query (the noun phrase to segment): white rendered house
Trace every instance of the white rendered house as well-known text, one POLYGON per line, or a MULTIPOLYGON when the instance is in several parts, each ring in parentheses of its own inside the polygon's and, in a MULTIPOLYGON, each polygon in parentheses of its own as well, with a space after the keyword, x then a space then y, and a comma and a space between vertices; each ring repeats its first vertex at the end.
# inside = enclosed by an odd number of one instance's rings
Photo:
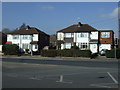
POLYGON ((92 27, 87 24, 83 24, 79 23, 78 24, 70 26, 57 32, 57 38, 58 42, 62 41, 60 42, 62 43, 58 43, 59 45, 58 44, 58 49, 70 49, 72 45, 73 46, 75 43, 80 49, 81 50, 91 50, 93 54, 94 53, 97 53, 98 51, 98 30, 92 27))
POLYGON ((49 46, 49 35, 48 35, 45 33, 41 31, 36 28, 31 27, 27 26, 21 29, 17 30, 16 30, 12 32, 11 31, 8 35, 7 33, 7 43, 16 44, 18 45, 21 51, 25 51, 27 49, 30 51, 34 51, 34 52, 38 51, 46 46, 49 46))

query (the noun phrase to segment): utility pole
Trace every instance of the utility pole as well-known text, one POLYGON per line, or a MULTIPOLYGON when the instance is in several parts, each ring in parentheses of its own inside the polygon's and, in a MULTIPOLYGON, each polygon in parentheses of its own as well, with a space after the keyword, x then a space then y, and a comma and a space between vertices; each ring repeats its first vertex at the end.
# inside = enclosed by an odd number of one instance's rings
MULTIPOLYGON (((33 56, 32 48, 32 42, 31 44, 31 56, 33 56)), ((33 41, 32 34, 31 36, 31 42, 33 41)))
POLYGON ((115 59, 116 57, 116 42, 115 44, 115 59))

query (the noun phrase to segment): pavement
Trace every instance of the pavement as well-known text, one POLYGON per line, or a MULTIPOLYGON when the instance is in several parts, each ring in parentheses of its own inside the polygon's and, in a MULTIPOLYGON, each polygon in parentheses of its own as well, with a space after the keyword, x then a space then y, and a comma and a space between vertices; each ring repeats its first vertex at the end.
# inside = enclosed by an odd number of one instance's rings
POLYGON ((48 59, 46 60, 71 60, 69 61, 73 60, 77 60, 78 62, 78 60, 83 61, 116 61, 116 63, 119 59, 120 61, 120 59, 111 58, 107 58, 104 56, 99 56, 95 58, 91 59, 87 57, 43 57, 39 55, 29 56, 28 55, 24 56, 8 55, 6 56, 0 56, 0 58, 15 58, 28 59, 33 59, 44 60, 48 59))

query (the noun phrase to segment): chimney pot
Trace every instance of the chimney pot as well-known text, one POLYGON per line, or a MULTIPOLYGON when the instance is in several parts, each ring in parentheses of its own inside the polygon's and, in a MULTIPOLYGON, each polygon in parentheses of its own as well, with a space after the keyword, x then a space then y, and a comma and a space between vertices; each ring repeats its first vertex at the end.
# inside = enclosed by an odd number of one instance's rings
POLYGON ((82 26, 83 24, 80 23, 82 22, 78 22, 78 27, 82 26))

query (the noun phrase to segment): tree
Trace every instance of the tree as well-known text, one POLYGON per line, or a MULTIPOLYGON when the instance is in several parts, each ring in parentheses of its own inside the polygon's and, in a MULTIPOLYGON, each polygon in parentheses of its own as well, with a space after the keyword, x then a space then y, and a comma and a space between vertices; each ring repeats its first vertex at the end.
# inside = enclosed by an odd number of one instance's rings
POLYGON ((20 27, 21 30, 22 28, 26 27, 26 24, 24 22, 20 27))
POLYGON ((10 29, 6 28, 4 28, 3 27, 2 32, 6 34, 10 32, 10 29))

